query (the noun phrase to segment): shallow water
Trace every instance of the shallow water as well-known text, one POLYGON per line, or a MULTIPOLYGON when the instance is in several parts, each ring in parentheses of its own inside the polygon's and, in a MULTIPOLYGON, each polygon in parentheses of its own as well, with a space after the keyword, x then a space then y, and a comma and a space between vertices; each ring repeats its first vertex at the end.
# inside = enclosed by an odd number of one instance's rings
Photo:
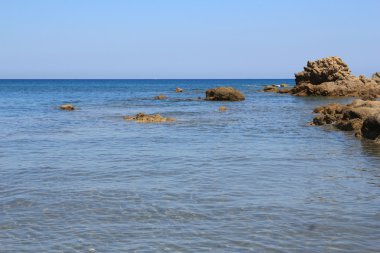
POLYGON ((303 98, 280 94, 255 92, 267 84, 287 82, 292 84, 293 80, 81 80, 11 81, 2 80, 0 86, 0 252, 380 252, 380 147, 369 142, 356 139, 352 133, 339 132, 332 129, 306 126, 313 116, 311 112, 315 106, 335 101, 346 102, 350 99, 303 98), (204 96, 204 89, 221 85, 234 86, 245 93, 247 99, 242 102, 214 102, 186 100, 204 96), (177 118, 177 122, 162 124, 141 124, 123 121, 122 116, 135 114, 139 112, 160 113, 165 116, 177 118), (75 112, 58 111, 56 106, 70 102, 80 108, 75 112), (170 100, 158 101, 151 98, 161 93, 166 94, 170 100), (184 93, 174 93, 175 86, 184 88, 184 93), (217 110, 222 104, 229 109, 225 113, 217 110))

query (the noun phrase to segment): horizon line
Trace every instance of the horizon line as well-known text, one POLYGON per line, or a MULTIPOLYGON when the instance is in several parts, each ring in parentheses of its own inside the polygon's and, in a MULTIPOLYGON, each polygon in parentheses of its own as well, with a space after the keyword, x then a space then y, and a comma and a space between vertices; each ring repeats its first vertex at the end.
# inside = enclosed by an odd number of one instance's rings
POLYGON ((6 80, 293 80, 296 78, 0 78, 1 81, 6 80))

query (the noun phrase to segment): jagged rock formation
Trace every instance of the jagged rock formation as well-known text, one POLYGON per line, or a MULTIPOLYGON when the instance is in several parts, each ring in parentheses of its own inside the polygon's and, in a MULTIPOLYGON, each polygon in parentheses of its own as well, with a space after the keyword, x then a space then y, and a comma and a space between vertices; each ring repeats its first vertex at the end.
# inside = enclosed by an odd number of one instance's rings
POLYGON ((220 87, 216 88, 210 89, 206 91, 206 99, 204 100, 215 101, 241 101, 245 99, 245 98, 244 94, 237 90, 231 87, 220 87))
POLYGON ((157 123, 168 122, 172 122, 176 120, 172 118, 166 118, 162 116, 159 114, 151 114, 139 113, 134 116, 125 116, 124 119, 130 121, 135 121, 139 123, 157 123))
POLYGON ((296 80, 296 85, 291 92, 293 95, 304 96, 353 96, 360 97, 364 99, 372 99, 380 97, 380 85, 372 79, 368 79, 363 76, 356 77, 352 75, 350 70, 346 63, 344 63, 340 57, 328 57, 326 58, 320 59, 313 62, 309 61, 303 71, 295 74, 296 80))
POLYGON ((366 101, 358 99, 349 104, 345 105, 335 103, 315 108, 314 113, 320 114, 314 118, 312 125, 332 125, 341 130, 346 131, 354 131, 356 137, 363 137, 374 140, 380 144, 380 101, 366 101))
POLYGON ((379 85, 380 83, 380 72, 377 72, 372 75, 372 80, 376 81, 379 85))

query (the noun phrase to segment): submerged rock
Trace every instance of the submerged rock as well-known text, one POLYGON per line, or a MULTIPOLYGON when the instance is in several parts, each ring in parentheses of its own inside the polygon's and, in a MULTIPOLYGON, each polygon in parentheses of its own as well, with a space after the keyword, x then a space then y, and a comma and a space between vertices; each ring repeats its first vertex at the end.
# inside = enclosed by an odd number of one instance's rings
POLYGON ((124 119, 130 121, 135 121, 141 123, 154 123, 169 122, 173 122, 176 120, 173 118, 166 118, 162 116, 159 114, 151 114, 139 113, 134 116, 125 116, 124 119))
POLYGON ((245 99, 245 97, 242 92, 239 91, 231 87, 218 87, 216 88, 210 89, 206 91, 206 100, 215 101, 241 101, 245 99))
POLYGON ((372 79, 368 79, 363 76, 358 77, 351 75, 351 71, 347 65, 340 57, 328 57, 326 58, 320 59, 313 62, 309 61, 303 71, 295 74, 296 80, 296 86, 293 88, 291 94, 299 96, 352 96, 361 97, 365 99, 373 99, 380 96, 380 85, 372 79))
POLYGON ((269 86, 265 86, 263 89, 264 92, 279 92, 280 89, 276 86, 274 85, 267 85, 269 86))
POLYGON ((62 110, 72 111, 75 110, 75 106, 71 104, 66 104, 59 106, 59 109, 62 110))
POLYGON ((228 108, 224 106, 220 106, 218 110, 222 112, 222 111, 226 111, 227 109, 228 108))
POLYGON ((324 106, 321 106, 314 109, 314 113, 320 114, 313 119, 313 125, 332 125, 341 130, 346 131, 354 131, 356 137, 363 137, 374 140, 380 139, 380 101, 366 101, 358 99, 346 105, 335 103, 324 106))
POLYGON ((156 101, 157 100, 162 100, 167 99, 167 96, 163 94, 159 94, 161 95, 155 96, 156 101))
POLYGON ((177 87, 175 91, 176 92, 178 93, 183 92, 183 89, 178 87, 177 87))

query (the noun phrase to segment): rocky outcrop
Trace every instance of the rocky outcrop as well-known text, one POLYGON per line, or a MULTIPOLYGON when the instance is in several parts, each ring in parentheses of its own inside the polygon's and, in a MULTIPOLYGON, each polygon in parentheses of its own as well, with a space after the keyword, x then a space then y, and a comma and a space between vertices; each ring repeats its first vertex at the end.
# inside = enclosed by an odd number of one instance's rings
POLYGON ((242 92, 239 91, 231 87, 218 87, 216 88, 210 89, 206 91, 206 99, 204 100, 215 101, 241 101, 245 99, 245 97, 242 92))
POLYGON ((351 96, 360 97, 364 99, 372 99, 380 97, 380 85, 372 79, 368 79, 363 76, 356 77, 352 75, 350 70, 346 63, 344 63, 340 57, 328 57, 312 62, 309 61, 303 71, 295 74, 296 80, 296 85, 291 92, 293 95, 304 96, 351 96))
POLYGON ((163 100, 167 99, 167 96, 163 94, 159 94, 161 95, 155 96, 156 101, 157 100, 163 100))
POLYGON ((380 84, 380 72, 377 72, 372 75, 372 80, 373 80, 379 84, 380 84))
POLYGON ((297 85, 303 83, 308 83, 316 85, 321 84, 327 82, 332 82, 345 79, 347 77, 351 76, 351 72, 349 68, 346 63, 344 63, 342 59, 338 57, 329 57, 320 59, 313 62, 308 60, 306 68, 305 66, 303 71, 295 74, 296 82, 297 85))
POLYGON ((59 109, 62 110, 71 111, 75 110, 75 106, 71 104, 66 104, 59 106, 59 109))
POLYGON ((135 121, 139 123, 156 123, 169 122, 173 122, 176 120, 172 118, 166 118, 162 116, 159 114, 151 114, 139 113, 134 116, 125 116, 124 119, 130 121, 135 121))
POLYGON ((320 114, 314 118, 312 125, 332 125, 341 130, 346 131, 354 131, 356 137, 363 137, 380 142, 380 101, 366 101, 358 99, 349 104, 345 105, 335 103, 315 108, 314 113, 320 114))

